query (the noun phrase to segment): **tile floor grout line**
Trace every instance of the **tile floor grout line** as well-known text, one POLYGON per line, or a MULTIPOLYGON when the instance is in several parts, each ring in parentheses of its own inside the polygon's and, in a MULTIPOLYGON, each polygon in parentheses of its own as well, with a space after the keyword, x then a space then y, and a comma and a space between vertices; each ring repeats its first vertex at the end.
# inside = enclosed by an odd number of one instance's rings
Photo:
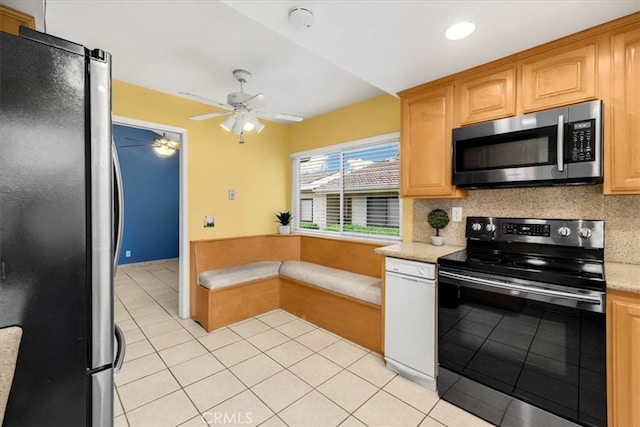
MULTIPOLYGON (((165 367, 165 368, 172 377, 177 384, 179 388, 168 393, 158 397, 154 399, 128 411, 124 411, 124 406, 123 409, 123 414, 125 414, 139 408, 151 403, 178 391, 182 391, 186 396, 198 413, 199 411, 197 407, 189 395, 184 389, 181 382, 180 382, 161 355, 159 350, 155 347, 148 336, 147 336, 142 328, 128 310, 122 301, 121 302, 124 307, 128 312, 131 317, 153 349, 154 349, 155 353, 161 361, 165 367)), ((162 371, 158 371, 151 374, 137 379, 123 385, 131 384, 139 380, 156 374, 162 371)), ((209 352, 222 366, 226 366, 213 355, 209 352)), ((139 283, 129 276, 136 284, 139 288, 140 287, 139 283)), ((119 397, 119 391, 116 390, 120 387, 115 385, 116 392, 117 391, 119 397)), ((180 327, 186 330, 182 324, 180 327)), ((128 424, 130 424, 127 417, 126 419, 128 424)), ((122 405, 123 407, 121 399, 120 400, 121 407, 122 405)), ((156 299, 150 295, 152 299, 156 299)), ((166 348, 171 348, 176 346, 166 348)))
MULTIPOLYGON (((402 408, 411 408, 412 418, 421 414, 421 420, 415 424, 418 426, 429 419, 444 425, 442 421, 431 415, 442 400, 436 396, 434 403, 425 411, 421 410, 397 395, 386 389, 399 375, 395 373, 386 380, 386 373, 377 373, 377 369, 384 367, 384 356, 374 352, 283 310, 277 309, 219 329, 213 332, 227 330, 239 339, 212 350, 201 341, 210 335, 196 322, 179 318, 171 307, 172 302, 166 299, 174 296, 175 291, 169 283, 163 281, 159 276, 167 277, 165 271, 176 273, 165 265, 158 264, 157 268, 150 270, 142 268, 137 271, 128 272, 126 267, 120 270, 124 280, 117 288, 124 292, 130 285, 132 290, 123 300, 116 290, 117 309, 130 318, 121 321, 131 320, 143 340, 148 343, 151 353, 126 362, 130 362, 146 356, 156 355, 160 360, 164 369, 138 378, 115 388, 116 397, 120 403, 123 412, 115 418, 119 418, 131 427, 136 427, 130 420, 131 413, 176 393, 180 393, 188 398, 180 405, 190 412, 195 408, 196 415, 179 421, 176 416, 176 425, 197 422, 198 417, 208 425, 190 394, 185 389, 226 371, 240 384, 242 390, 213 405, 209 411, 235 398, 246 391, 271 413, 260 425, 273 422, 289 426, 281 416, 283 412, 315 391, 320 396, 337 411, 334 415, 346 413, 345 418, 335 424, 336 426, 345 425, 349 420, 368 425, 354 413, 364 409, 374 398, 385 395, 398 401, 402 408), (119 388, 167 370, 178 387, 178 388, 128 411, 124 410, 119 388), (340 375, 344 376, 345 372, 372 387, 375 392, 351 411, 342 406, 328 395, 323 393, 319 388, 340 375), (276 376, 285 373, 294 377, 309 389, 278 410, 273 409, 257 392, 257 387, 276 376), (218 371, 183 386, 171 369, 209 354, 220 366, 218 371), (238 365, 260 355, 276 365, 278 370, 250 386, 231 370, 238 365), (319 357, 338 369, 314 386, 293 370, 298 365, 313 357, 319 357), (250 357, 227 366, 214 352, 242 342, 258 352, 250 357), (169 359, 165 359, 160 353, 188 343, 196 343, 203 353, 188 358, 169 368, 169 359), (164 341, 170 345, 159 350, 151 339, 167 334, 174 333, 185 330, 190 338, 186 341, 174 344, 173 337, 164 341), (272 350, 292 343, 304 350, 302 354, 309 353, 299 359, 286 359, 286 353, 281 353, 282 363, 277 359, 278 353, 272 350), (148 331, 156 324, 171 320, 175 321, 180 327, 174 330, 150 337, 148 331), (248 334, 245 338, 230 326, 239 326, 243 323, 256 320, 260 332, 248 334), (338 347, 333 351, 325 351, 331 346, 346 345, 363 352, 353 360, 346 362, 351 356, 344 356, 338 347), (322 344, 318 347, 317 342, 324 343, 323 338, 305 340, 308 344, 298 341, 306 335, 315 332, 325 334, 333 338, 329 344, 322 344), (249 340, 259 335, 273 333, 273 341, 262 341, 261 347, 249 340), (153 316, 156 311, 163 315, 168 314, 168 318, 146 323, 142 319, 153 316), (299 334, 299 330, 305 329, 305 326, 294 326, 293 322, 302 322, 311 329, 299 334), (280 329, 286 329, 287 324, 291 324, 290 334, 285 333, 280 329), (135 308, 129 308, 125 300, 135 304, 135 308), (146 281, 148 276, 153 276, 153 281, 146 281), (172 293, 162 293, 165 288, 172 293), (331 353, 338 359, 334 360, 330 357, 331 353), (271 345, 282 338, 284 341, 271 345), (156 284, 162 284, 161 290, 156 284), (154 290, 159 292, 156 297, 154 290), (268 314, 274 317, 268 319, 268 314), (273 324, 267 323, 272 320, 273 324)), ((394 389, 402 395, 409 396, 410 388, 401 389, 402 383, 394 384, 394 389)), ((272 391, 265 385, 260 392, 267 397, 272 391)), ((183 338, 175 337, 177 341, 183 338)), ((172 328, 171 323, 166 326, 172 328)), ((430 394, 425 396, 431 399, 430 394)), ((304 369, 298 371, 302 374, 304 369)))

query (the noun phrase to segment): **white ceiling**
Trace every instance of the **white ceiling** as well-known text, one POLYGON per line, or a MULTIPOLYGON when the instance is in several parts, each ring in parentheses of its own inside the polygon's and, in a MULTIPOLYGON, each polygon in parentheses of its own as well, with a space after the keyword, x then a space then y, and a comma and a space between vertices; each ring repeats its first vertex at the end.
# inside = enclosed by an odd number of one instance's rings
MULTIPOLYGON (((172 94, 189 92, 226 103, 226 95, 240 88, 230 71, 242 67, 254 75, 244 89, 250 93, 263 92, 269 101, 268 109, 309 118, 386 92, 395 95, 398 91, 517 52, 640 10, 640 1, 636 0, 422 0, 355 0, 351 1, 231 0, 131 0, 127 1, 105 0, 0 0, 0 2, 36 15, 39 29, 47 32, 113 54, 113 78, 172 94), (445 27, 460 20, 471 20, 478 28, 468 39, 450 42, 444 38, 445 27), (308 29, 293 29, 288 22, 288 10, 295 6, 307 7, 314 12, 314 24, 308 29)), ((204 107, 202 113, 217 110, 204 107)))

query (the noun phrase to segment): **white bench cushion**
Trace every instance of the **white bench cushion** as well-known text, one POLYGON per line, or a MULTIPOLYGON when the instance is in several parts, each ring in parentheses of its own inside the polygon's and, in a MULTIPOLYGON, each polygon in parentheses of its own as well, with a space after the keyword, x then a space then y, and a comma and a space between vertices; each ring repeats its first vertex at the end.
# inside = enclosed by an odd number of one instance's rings
POLYGON ((378 305, 380 305, 381 280, 377 278, 345 271, 302 261, 284 261, 280 269, 280 275, 285 276, 306 283, 327 289, 378 305))
POLYGON ((262 279, 278 276, 281 262, 277 261, 264 261, 205 271, 199 274, 199 284, 211 290, 262 279))

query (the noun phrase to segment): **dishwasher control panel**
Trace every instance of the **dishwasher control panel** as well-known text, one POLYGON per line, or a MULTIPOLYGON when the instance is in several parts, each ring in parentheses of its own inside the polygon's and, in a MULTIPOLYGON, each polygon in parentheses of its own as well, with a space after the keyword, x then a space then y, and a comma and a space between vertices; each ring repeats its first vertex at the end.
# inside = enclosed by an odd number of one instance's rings
POLYGON ((389 272, 394 272, 400 274, 428 279, 435 280, 436 276, 436 265, 434 264, 390 257, 386 257, 385 264, 385 270, 389 272))

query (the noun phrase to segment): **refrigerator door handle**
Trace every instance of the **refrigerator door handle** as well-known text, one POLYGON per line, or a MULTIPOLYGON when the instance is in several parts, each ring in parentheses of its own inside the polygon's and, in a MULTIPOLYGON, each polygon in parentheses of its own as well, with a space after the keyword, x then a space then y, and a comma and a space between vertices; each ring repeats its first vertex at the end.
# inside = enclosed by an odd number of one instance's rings
POLYGON ((117 228, 114 234, 115 234, 115 242, 113 266, 113 273, 115 278, 115 276, 119 260, 119 255, 121 250, 124 225, 124 202, 123 183, 119 160, 115 143, 112 143, 112 154, 114 170, 114 190, 117 196, 114 201, 117 205, 117 223, 113 225, 117 228))
POLYGON ((95 373, 91 377, 91 426, 97 427, 100 426, 113 426, 114 402, 113 369, 106 369, 95 373))
POLYGON ((110 62, 91 59, 89 65, 90 84, 89 93, 91 107, 90 126, 91 185, 90 183, 91 241, 91 346, 90 369, 97 369, 111 364, 114 358, 113 345, 113 240, 113 207, 111 133, 111 69, 110 62))
POLYGON ((116 354, 114 362, 114 369, 113 373, 115 377, 121 370, 126 352, 126 341, 123 333, 120 327, 115 323, 114 333, 115 337, 115 342, 117 347, 116 354))

